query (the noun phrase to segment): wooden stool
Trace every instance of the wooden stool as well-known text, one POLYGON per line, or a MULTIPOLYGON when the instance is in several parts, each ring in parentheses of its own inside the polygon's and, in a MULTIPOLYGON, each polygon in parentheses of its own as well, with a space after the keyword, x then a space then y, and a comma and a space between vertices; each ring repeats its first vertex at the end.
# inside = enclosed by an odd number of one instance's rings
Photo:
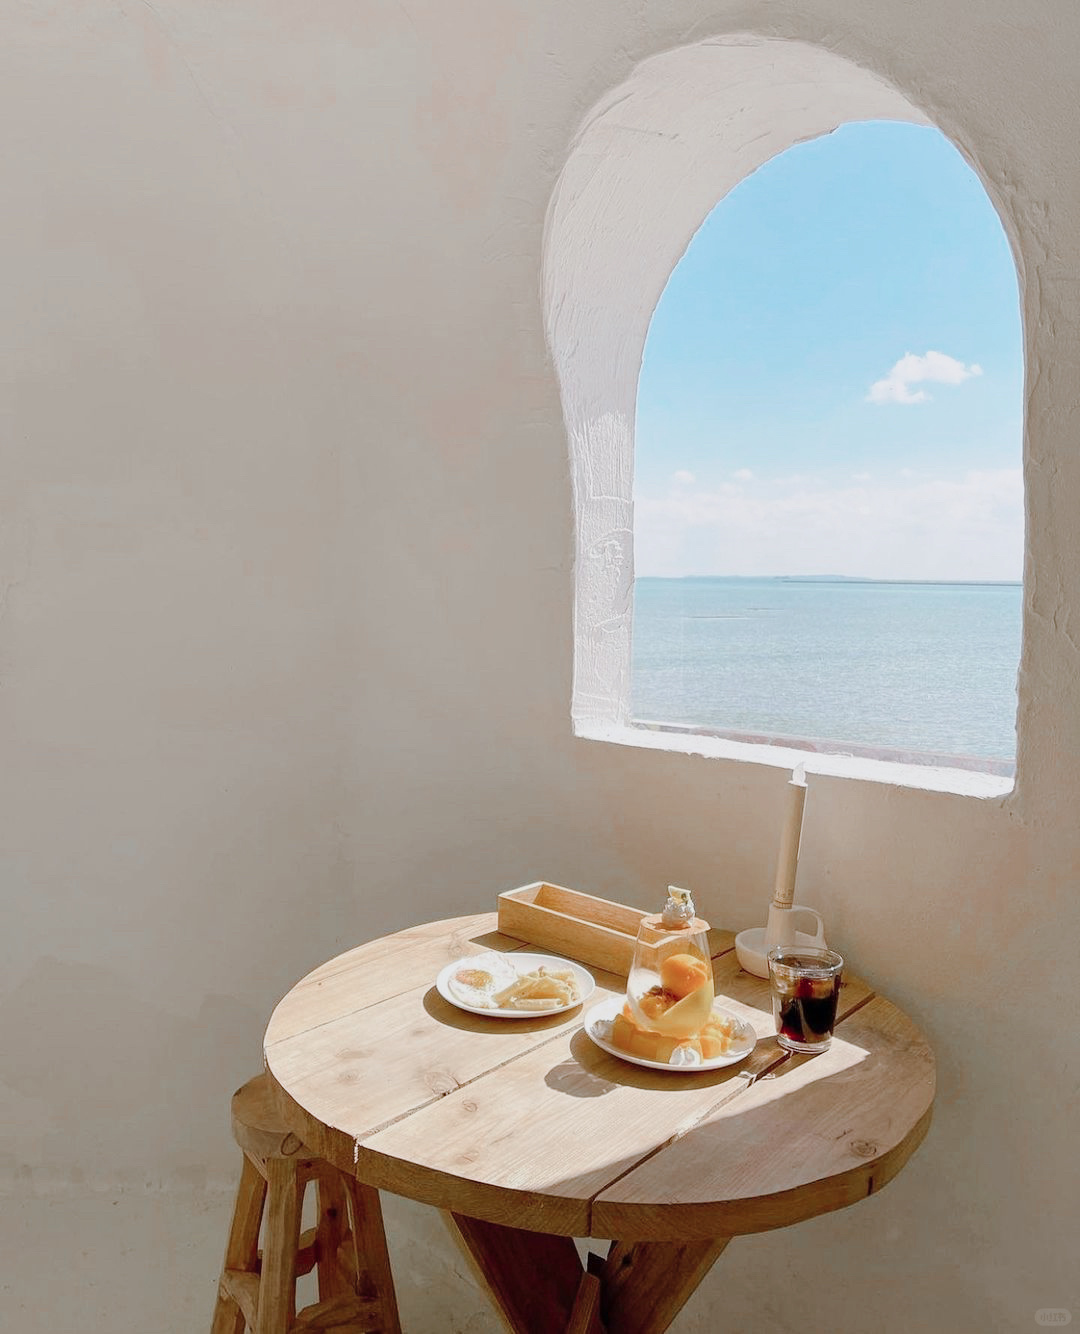
POLYGON ((232 1134, 245 1155, 210 1334, 401 1334, 378 1192, 310 1153, 282 1121, 269 1078, 264 1074, 246 1083, 232 1098, 232 1134), (296 1314, 296 1278, 317 1268, 319 1302, 296 1314), (307 1183, 317 1183, 318 1226, 300 1235, 301 1212, 307 1183), (262 1250, 258 1245, 261 1225, 264 1233, 262 1250))

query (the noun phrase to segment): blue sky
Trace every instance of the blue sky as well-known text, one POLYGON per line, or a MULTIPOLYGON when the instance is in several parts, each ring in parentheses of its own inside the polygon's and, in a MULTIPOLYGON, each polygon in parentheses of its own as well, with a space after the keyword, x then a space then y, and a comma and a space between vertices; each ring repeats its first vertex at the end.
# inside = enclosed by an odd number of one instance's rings
POLYGON ((650 325, 639 388, 636 438, 635 553, 638 574, 838 574, 917 579, 1021 579, 1022 570, 1022 346, 1015 267, 1000 223, 976 175, 938 130, 879 122, 850 125, 779 155, 737 186, 708 216, 671 276, 650 325))

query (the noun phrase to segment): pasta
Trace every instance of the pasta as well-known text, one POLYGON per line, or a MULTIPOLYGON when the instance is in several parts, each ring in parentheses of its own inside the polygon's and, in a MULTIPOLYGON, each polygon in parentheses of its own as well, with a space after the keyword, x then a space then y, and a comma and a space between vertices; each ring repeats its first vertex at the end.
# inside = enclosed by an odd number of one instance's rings
POLYGON ((536 969, 519 977, 514 983, 498 992, 492 998, 493 1008, 525 1010, 545 1010, 573 1005, 581 998, 573 970, 552 968, 542 965, 536 969))

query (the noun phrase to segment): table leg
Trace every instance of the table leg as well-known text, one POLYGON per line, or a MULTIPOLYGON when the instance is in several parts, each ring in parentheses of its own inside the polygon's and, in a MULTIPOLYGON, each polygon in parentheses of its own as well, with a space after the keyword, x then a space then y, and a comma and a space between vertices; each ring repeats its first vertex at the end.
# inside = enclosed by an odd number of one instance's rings
POLYGON ((575 1244, 571 1238, 526 1231, 450 1213, 443 1214, 451 1233, 464 1252, 476 1279, 495 1305, 513 1334, 552 1334, 566 1329, 576 1300, 583 1273, 575 1244))
POLYGON ((278 1334, 289 1329, 295 1318, 295 1289, 302 1200, 306 1181, 297 1159, 289 1157, 270 1157, 267 1163, 268 1188, 264 1223, 266 1243, 263 1250, 255 1334, 278 1334))
POLYGON ((663 1334, 732 1238, 722 1237, 711 1240, 682 1243, 651 1242, 628 1244, 614 1241, 601 1273, 601 1313, 608 1334, 663 1334))
POLYGON ((602 1294, 602 1283, 598 1274, 587 1271, 582 1273, 574 1304, 566 1329, 565 1334, 606 1334, 600 1313, 602 1294))
POLYGON ((472 1272, 514 1334, 663 1334, 731 1239, 727 1237, 684 1243, 612 1243, 607 1260, 593 1254, 584 1271, 572 1239, 494 1224, 446 1212, 446 1224, 468 1259, 472 1272))
POLYGON ((356 1275, 364 1290, 363 1295, 377 1299, 380 1313, 379 1334, 402 1334, 394 1283, 385 1236, 379 1191, 349 1176, 342 1178, 349 1198, 356 1275))
POLYGON ((211 1331, 211 1334, 245 1334, 246 1320, 240 1305, 228 1290, 229 1275, 255 1275, 258 1271, 258 1241, 267 1188, 266 1182, 251 1160, 244 1154, 240 1184, 237 1193, 211 1331))
POLYGON ((351 1288, 339 1254, 348 1224, 348 1215, 344 1184, 337 1170, 328 1166, 321 1169, 316 1179, 318 1209, 319 1213, 316 1231, 316 1247, 318 1274, 318 1294, 321 1302, 349 1292, 351 1288))

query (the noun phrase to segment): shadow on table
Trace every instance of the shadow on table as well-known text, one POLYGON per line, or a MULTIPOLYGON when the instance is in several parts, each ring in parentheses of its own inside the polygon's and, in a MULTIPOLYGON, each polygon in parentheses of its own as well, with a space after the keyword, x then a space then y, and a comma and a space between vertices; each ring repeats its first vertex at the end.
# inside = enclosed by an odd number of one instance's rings
POLYGON ((550 1087, 577 1097, 595 1097, 619 1087, 653 1090, 689 1090, 712 1087, 722 1088, 726 1084, 745 1086, 748 1076, 758 1077, 760 1073, 782 1060, 785 1055, 774 1038, 762 1038, 743 1062, 713 1070, 694 1073, 683 1070, 655 1070, 625 1062, 597 1047, 583 1030, 575 1034, 570 1045, 570 1060, 555 1065, 544 1078, 550 1087))
MULTIPOLYGON (((626 1154, 626 1137, 589 1138, 588 1125, 598 1125, 583 1107, 583 1137, 594 1149, 587 1165, 545 1183, 548 1193, 567 1196, 584 1195, 594 1202, 626 1176, 641 1171, 627 1198, 646 1205, 650 1198, 660 1199, 669 1173, 684 1183, 701 1179, 695 1202, 707 1207, 711 1198, 722 1201, 728 1183, 743 1181, 750 1164, 769 1188, 760 1192, 769 1197, 777 1191, 771 1166, 779 1143, 797 1147, 784 1188, 790 1189, 825 1176, 856 1172, 888 1146, 892 1125, 888 1102, 877 1117, 871 1114, 881 1089, 873 1079, 853 1085, 857 1071, 868 1061, 879 1066, 883 1058, 856 1042, 835 1041, 829 1052, 814 1056, 786 1053, 773 1037, 760 1039, 753 1053, 741 1064, 695 1075, 669 1074, 628 1065, 598 1050, 582 1031, 572 1039, 570 1058, 552 1066, 545 1079, 549 1086, 572 1097, 594 1099, 609 1094, 628 1088, 670 1092, 673 1099, 694 1088, 715 1090, 707 1102, 688 1100, 689 1119, 662 1147, 665 1151, 660 1169, 650 1166, 656 1150, 642 1153, 640 1146, 626 1154), (598 1190, 597 1177, 607 1178, 598 1190)), ((841 1190, 808 1206, 805 1216, 833 1209, 851 1201, 841 1190)), ((874 1177, 870 1189, 879 1188, 895 1174, 898 1164, 874 1177)), ((783 1225, 775 1221, 758 1222, 748 1231, 783 1225)), ((685 1199, 695 1200, 695 1187, 684 1188, 685 1199)), ((771 1218, 765 1205, 758 1219, 771 1218)), ((640 1122, 640 1110, 629 1118, 640 1122)))
POLYGON ((432 986, 423 996, 423 1005, 428 1014, 440 1023, 459 1030, 476 1033, 529 1033, 550 1031, 555 1032, 580 1023, 580 1006, 570 1011, 547 1016, 507 1018, 477 1014, 459 1009, 445 1000, 432 986))
POLYGON ((525 942, 511 938, 495 929, 480 934, 456 933, 451 942, 451 948, 460 948, 463 954, 471 954, 476 952, 491 951, 501 953, 511 953, 524 950, 535 949, 525 942))

